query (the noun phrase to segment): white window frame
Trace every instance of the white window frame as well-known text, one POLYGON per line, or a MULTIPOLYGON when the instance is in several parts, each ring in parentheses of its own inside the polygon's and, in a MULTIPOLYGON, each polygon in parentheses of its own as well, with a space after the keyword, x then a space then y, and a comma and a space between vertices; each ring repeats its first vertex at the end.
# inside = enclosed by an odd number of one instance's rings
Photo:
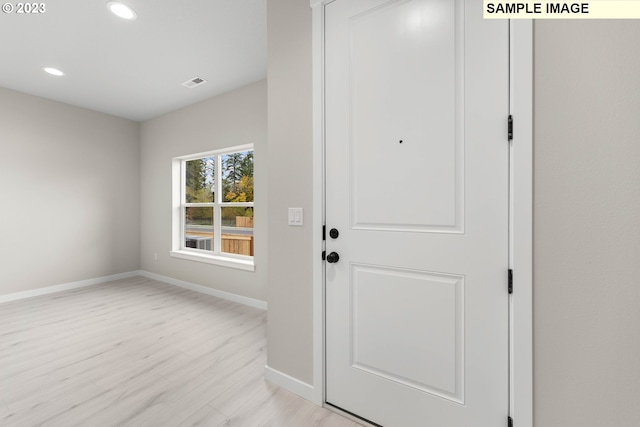
POLYGON ((253 207, 255 212, 254 202, 225 202, 222 198, 222 155, 254 150, 254 144, 246 144, 205 152, 192 154, 173 158, 172 165, 172 247, 170 253, 171 257, 212 264, 250 271, 255 271, 254 256, 248 256, 222 252, 222 219, 221 212, 223 207, 253 207), (213 156, 215 160, 215 202, 207 203, 187 203, 185 191, 186 187, 186 162, 188 161, 213 156), (190 248, 186 247, 185 226, 186 222, 184 213, 186 207, 211 207, 213 211, 214 238, 212 251, 190 248))

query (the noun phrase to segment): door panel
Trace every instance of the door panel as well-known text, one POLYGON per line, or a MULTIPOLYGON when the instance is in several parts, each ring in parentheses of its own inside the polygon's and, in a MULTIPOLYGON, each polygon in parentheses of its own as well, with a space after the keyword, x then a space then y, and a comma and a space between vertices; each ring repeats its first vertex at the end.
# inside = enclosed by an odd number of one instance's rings
POLYGON ((350 18, 348 26, 349 50, 349 98, 352 200, 353 226, 364 229, 394 229, 462 231, 463 170, 463 144, 462 111, 457 111, 456 97, 463 98, 462 46, 455 32, 463 27, 463 15, 455 13, 454 2, 448 1, 437 2, 393 1, 383 3, 350 18), (378 207, 381 200, 401 202, 403 209, 389 212, 378 207), (390 173, 380 173, 383 163, 391 167, 390 173), (412 170, 412 183, 401 171, 412 170))
POLYGON ((326 376, 327 402, 387 427, 466 427, 503 425, 508 409, 508 297, 507 290, 508 234, 508 144, 505 136, 508 111, 508 22, 482 19, 482 2, 455 0, 338 0, 325 6, 325 81, 326 227, 339 229, 339 238, 326 240, 326 251, 340 253, 339 262, 326 264, 326 376))
POLYGON ((464 382, 462 338, 463 334, 463 301, 464 277, 419 271, 351 264, 351 274, 352 366, 394 382, 455 401, 463 403, 463 386, 464 382), (424 363, 425 357, 430 363, 424 363))

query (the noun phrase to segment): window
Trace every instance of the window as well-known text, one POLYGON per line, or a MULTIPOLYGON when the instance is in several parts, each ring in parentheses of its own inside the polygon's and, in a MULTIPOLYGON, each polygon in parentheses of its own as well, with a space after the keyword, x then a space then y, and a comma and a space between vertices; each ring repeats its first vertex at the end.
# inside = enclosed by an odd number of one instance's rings
POLYGON ((251 270, 253 270, 254 242, 254 158, 252 144, 237 147, 175 158, 173 163, 174 179, 173 245, 172 256, 251 270))

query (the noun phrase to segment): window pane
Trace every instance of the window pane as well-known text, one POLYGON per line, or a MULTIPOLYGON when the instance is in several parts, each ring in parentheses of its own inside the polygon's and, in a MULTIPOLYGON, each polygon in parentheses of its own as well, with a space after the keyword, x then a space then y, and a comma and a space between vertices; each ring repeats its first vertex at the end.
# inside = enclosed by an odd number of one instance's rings
POLYGON ((254 256, 254 242, 253 229, 254 218, 253 207, 221 207, 222 223, 222 252, 250 256, 254 256))
POLYGON ((213 156, 191 160, 185 162, 185 181, 186 185, 185 192, 185 199, 187 203, 191 203, 214 202, 214 194, 215 158, 213 156))
POLYGON ((213 207, 185 207, 185 247, 210 251, 214 250, 214 244, 213 239, 214 235, 213 220, 213 207))
POLYGON ((221 161, 222 167, 222 185, 223 197, 221 202, 254 202, 254 182, 253 171, 254 167, 253 150, 240 152, 222 155, 221 161))

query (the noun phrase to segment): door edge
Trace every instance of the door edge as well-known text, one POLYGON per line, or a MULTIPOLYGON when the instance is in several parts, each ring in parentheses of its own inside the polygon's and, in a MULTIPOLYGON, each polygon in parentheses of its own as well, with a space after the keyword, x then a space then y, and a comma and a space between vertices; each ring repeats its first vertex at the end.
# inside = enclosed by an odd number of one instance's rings
POLYGON ((510 316, 510 361, 509 414, 520 427, 533 427, 533 319, 532 315, 533 291, 533 101, 533 20, 510 20, 509 58, 510 68, 510 113, 513 117, 513 138, 511 142, 510 211, 510 267, 514 272, 514 289, 509 298, 510 316))

